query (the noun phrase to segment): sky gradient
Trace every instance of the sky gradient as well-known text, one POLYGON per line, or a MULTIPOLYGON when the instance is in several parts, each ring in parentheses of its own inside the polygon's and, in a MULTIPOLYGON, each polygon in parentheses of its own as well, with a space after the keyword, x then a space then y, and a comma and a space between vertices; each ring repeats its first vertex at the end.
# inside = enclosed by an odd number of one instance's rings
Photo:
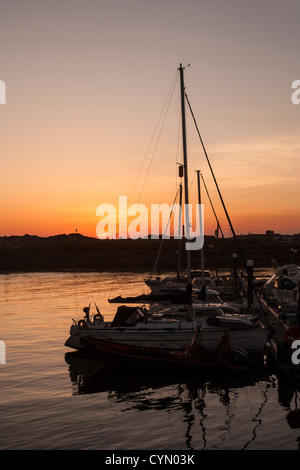
MULTIPOLYGON (((130 203, 172 203, 177 187, 176 164, 181 158, 179 81, 174 82, 179 64, 189 65, 185 70, 186 90, 236 233, 263 233, 269 229, 283 234, 300 232, 300 133, 300 106, 292 103, 292 82, 300 78, 299 22, 300 4, 298 0, 184 0, 139 0, 52 0, 46 3, 35 0, 0 0, 0 79, 6 83, 6 105, 0 105, 1 131, 1 148, 0 235, 22 235, 26 233, 44 236, 77 231, 96 238, 97 206, 106 203, 117 205, 120 195, 127 195, 130 203), (171 90, 173 95, 166 113, 163 107, 171 90)), ((192 120, 188 115, 187 128, 190 192, 192 200, 196 200, 195 169, 201 170, 217 212, 225 236, 229 236, 229 227, 222 209, 192 120)), ((217 225, 202 187, 205 210, 205 233, 212 234, 217 225)))

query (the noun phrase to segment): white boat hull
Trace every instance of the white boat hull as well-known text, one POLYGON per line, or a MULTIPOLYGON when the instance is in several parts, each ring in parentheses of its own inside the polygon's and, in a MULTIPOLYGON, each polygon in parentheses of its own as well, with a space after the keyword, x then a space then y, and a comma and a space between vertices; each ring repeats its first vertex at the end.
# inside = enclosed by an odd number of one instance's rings
MULTIPOLYGON (((107 327, 97 328, 77 329, 77 331, 71 330, 71 334, 65 345, 74 349, 83 349, 79 339, 83 336, 87 336, 117 343, 147 347, 173 349, 185 349, 195 334, 197 324, 194 322, 187 322, 185 326, 168 325, 163 328, 159 327, 153 328, 145 326, 141 327, 129 327, 113 328, 107 327)), ((249 353, 259 353, 263 352, 267 339, 267 331, 263 328, 254 328, 251 329, 226 331, 229 336, 230 346, 232 349, 241 348, 245 350, 249 353)), ((216 327, 205 325, 202 330, 201 336, 203 347, 208 350, 214 350, 218 345, 225 330, 220 327, 216 327)))

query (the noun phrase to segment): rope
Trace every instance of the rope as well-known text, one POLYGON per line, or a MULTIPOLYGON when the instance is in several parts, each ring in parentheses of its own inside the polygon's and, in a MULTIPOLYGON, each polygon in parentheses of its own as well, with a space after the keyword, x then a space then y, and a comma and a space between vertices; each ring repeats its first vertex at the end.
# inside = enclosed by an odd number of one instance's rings
MULTIPOLYGON (((162 248, 164 240, 163 238, 162 238, 160 246, 155 262, 152 272, 152 276, 154 272, 155 272, 158 261, 162 248)), ((174 200, 170 213, 170 215, 168 221, 164 234, 165 234, 168 228, 171 218, 173 210, 173 208, 175 204, 177 197, 178 197, 179 187, 178 187, 174 200)))
MULTIPOLYGON (((228 213, 222 196, 217 182, 211 165, 199 130, 196 120, 187 95, 185 91, 185 96, 192 116, 198 135, 204 152, 205 156, 213 177, 219 196, 224 210, 234 238, 241 258, 243 264, 247 274, 249 277, 249 271, 237 238, 230 218, 228 213)), ((258 301, 259 306, 262 313, 263 313, 263 309, 257 292, 254 286, 253 291, 258 301)))
POLYGON ((222 230, 218 219, 213 205, 209 194, 202 174, 201 172, 200 174, 203 181, 206 192, 211 205, 213 211, 217 222, 218 228, 220 229, 223 239, 224 237, 224 235, 222 230))
POLYGON ((129 199, 130 200, 139 178, 149 152, 157 130, 165 109, 166 108, 165 114, 163 120, 155 146, 148 168, 139 199, 139 203, 144 189, 144 188, 150 169, 154 156, 162 130, 166 117, 174 91, 175 87, 178 77, 178 70, 174 77, 161 112, 154 130, 144 158, 130 194, 129 199))
POLYGON ((242 253, 232 224, 228 213, 222 196, 217 182, 211 165, 200 133, 196 120, 194 115, 188 98, 186 93, 185 92, 185 96, 196 128, 202 147, 208 164, 212 174, 218 193, 224 210, 233 235, 235 240, 242 260, 247 273, 248 273, 248 269, 242 253))

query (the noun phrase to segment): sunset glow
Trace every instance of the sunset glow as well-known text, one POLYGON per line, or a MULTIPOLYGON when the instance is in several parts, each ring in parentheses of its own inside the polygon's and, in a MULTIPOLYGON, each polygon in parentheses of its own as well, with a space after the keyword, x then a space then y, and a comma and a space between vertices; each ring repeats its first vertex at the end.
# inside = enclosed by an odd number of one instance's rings
MULTIPOLYGON (((292 82, 299 78, 298 26, 299 4, 293 1, 242 2, 235 0, 199 3, 191 0, 184 3, 175 1, 171 10, 166 2, 138 2, 133 1, 48 3, 31 0, 24 2, 13 0, 1 5, 0 25, 2 38, 1 79, 6 83, 6 104, 1 104, 1 235, 23 235, 27 233, 43 236, 77 232, 96 238, 97 208, 100 204, 116 204, 120 195, 126 195, 132 204, 172 204, 178 187, 177 163, 181 162, 180 110, 179 87, 176 74, 180 61, 187 65, 185 72, 186 90, 220 188, 237 233, 263 233, 267 230, 283 233, 300 233, 299 175, 300 171, 299 106, 292 103, 292 82)), ((228 224, 192 120, 188 115, 188 151, 190 194, 193 202, 197 202, 195 170, 201 170, 225 235, 230 236, 228 224)), ((217 225, 206 194, 202 186, 202 201, 205 206, 205 234, 213 234, 217 225)))

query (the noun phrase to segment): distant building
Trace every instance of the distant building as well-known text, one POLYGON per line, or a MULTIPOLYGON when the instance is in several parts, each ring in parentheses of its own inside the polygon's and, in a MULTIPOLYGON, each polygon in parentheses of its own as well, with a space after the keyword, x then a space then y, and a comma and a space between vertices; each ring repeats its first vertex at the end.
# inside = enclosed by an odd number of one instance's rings
POLYGON ((269 241, 273 241, 274 239, 274 231, 272 230, 266 230, 266 237, 269 241))

